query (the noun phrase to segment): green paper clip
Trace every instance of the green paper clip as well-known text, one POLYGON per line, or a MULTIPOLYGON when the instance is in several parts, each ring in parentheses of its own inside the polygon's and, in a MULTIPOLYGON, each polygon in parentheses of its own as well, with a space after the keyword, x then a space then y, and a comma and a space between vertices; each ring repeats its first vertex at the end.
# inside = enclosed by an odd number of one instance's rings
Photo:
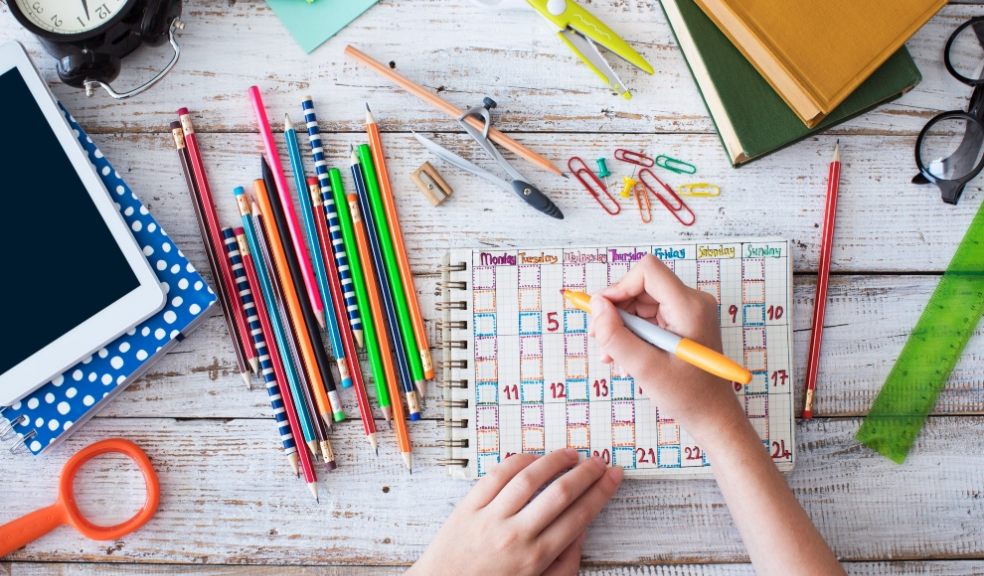
POLYGON ((691 183, 681 184, 678 188, 677 192, 680 196, 695 197, 716 197, 720 196, 721 191, 719 186, 704 182, 699 182, 695 183, 691 183))
POLYGON ((655 158, 655 165, 678 174, 687 174, 691 175, 696 173, 697 169, 694 165, 687 162, 664 155, 660 155, 655 158))

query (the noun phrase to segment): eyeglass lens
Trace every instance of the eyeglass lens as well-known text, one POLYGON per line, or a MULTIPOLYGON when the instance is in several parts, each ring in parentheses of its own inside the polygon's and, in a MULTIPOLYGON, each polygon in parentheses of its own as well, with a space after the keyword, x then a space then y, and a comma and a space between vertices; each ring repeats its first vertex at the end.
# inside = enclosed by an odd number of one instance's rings
POLYGON ((953 39, 947 55, 949 61, 955 72, 964 79, 971 82, 976 82, 984 78, 984 20, 973 22, 960 30, 953 39))
POLYGON ((969 175, 977 166, 984 154, 984 129, 981 124, 967 117, 956 116, 942 118, 930 125, 920 142, 920 156, 924 165, 923 168, 936 178, 943 180, 959 180, 969 175))

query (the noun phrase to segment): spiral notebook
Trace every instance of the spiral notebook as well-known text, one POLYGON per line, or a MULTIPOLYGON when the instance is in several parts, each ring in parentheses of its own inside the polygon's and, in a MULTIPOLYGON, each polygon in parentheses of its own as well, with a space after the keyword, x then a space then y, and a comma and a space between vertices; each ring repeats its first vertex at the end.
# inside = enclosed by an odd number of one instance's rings
POLYGON ((675 242, 638 246, 571 247, 551 249, 455 250, 448 254, 442 267, 441 332, 444 357, 441 363, 446 455, 442 462, 454 477, 473 478, 483 476, 491 466, 515 453, 543 454, 560 448, 573 447, 585 456, 598 455, 636 477, 691 476, 709 472, 710 462, 704 450, 619 367, 603 364, 588 332, 588 315, 567 305, 559 292, 563 287, 593 293, 619 280, 634 263, 649 253, 661 259, 687 284, 717 297, 725 354, 747 367, 754 377, 749 385, 733 387, 761 441, 781 471, 791 470, 795 462, 791 304, 792 273, 787 241, 772 239, 741 239, 718 242, 675 242))
POLYGON ((165 289, 167 302, 160 312, 136 326, 112 342, 56 377, 22 400, 8 407, 0 407, 0 443, 15 451, 26 449, 35 456, 56 445, 107 404, 111 399, 144 373, 155 362, 201 323, 215 300, 212 290, 153 217, 75 120, 62 108, 73 130, 121 213, 165 289))

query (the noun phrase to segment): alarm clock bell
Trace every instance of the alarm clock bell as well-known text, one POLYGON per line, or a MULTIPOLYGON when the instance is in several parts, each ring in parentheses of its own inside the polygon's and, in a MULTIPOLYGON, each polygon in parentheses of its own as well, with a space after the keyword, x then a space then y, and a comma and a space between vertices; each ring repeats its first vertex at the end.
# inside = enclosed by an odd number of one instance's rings
POLYGON ((85 89, 90 97, 99 86, 114 98, 123 99, 142 93, 159 81, 174 67, 180 55, 180 48, 175 38, 185 25, 180 19, 182 0, 82 0, 67 2, 63 0, 6 0, 12 14, 26 28, 38 37, 47 52, 57 59, 57 72, 61 80, 71 86, 85 89), (158 46, 167 42, 172 46, 173 54, 169 62, 154 76, 135 88, 120 93, 109 84, 119 75, 122 59, 143 45, 158 46))

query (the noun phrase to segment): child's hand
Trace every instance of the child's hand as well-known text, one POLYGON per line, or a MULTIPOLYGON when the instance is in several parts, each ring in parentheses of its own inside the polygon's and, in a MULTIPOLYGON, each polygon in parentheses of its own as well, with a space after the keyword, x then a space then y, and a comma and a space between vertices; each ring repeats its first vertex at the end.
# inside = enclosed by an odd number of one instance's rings
POLYGON ((742 412, 731 385, 643 341, 625 328, 613 304, 679 335, 689 338, 716 350, 721 351, 721 338, 716 302, 712 295, 689 288, 666 266, 655 257, 647 255, 632 268, 621 281, 596 295, 591 302, 592 314, 591 331, 607 363, 613 361, 627 371, 665 413, 679 422, 691 433, 700 436, 719 423, 731 421, 742 412))
POLYGON ((452 513, 421 558, 408 573, 422 576, 471 574, 516 576, 535 575, 575 575, 580 564, 581 548, 588 525, 614 495, 622 479, 622 468, 608 468, 599 457, 577 464, 578 454, 574 449, 564 449, 540 457, 524 454, 510 456, 478 482, 452 513))

